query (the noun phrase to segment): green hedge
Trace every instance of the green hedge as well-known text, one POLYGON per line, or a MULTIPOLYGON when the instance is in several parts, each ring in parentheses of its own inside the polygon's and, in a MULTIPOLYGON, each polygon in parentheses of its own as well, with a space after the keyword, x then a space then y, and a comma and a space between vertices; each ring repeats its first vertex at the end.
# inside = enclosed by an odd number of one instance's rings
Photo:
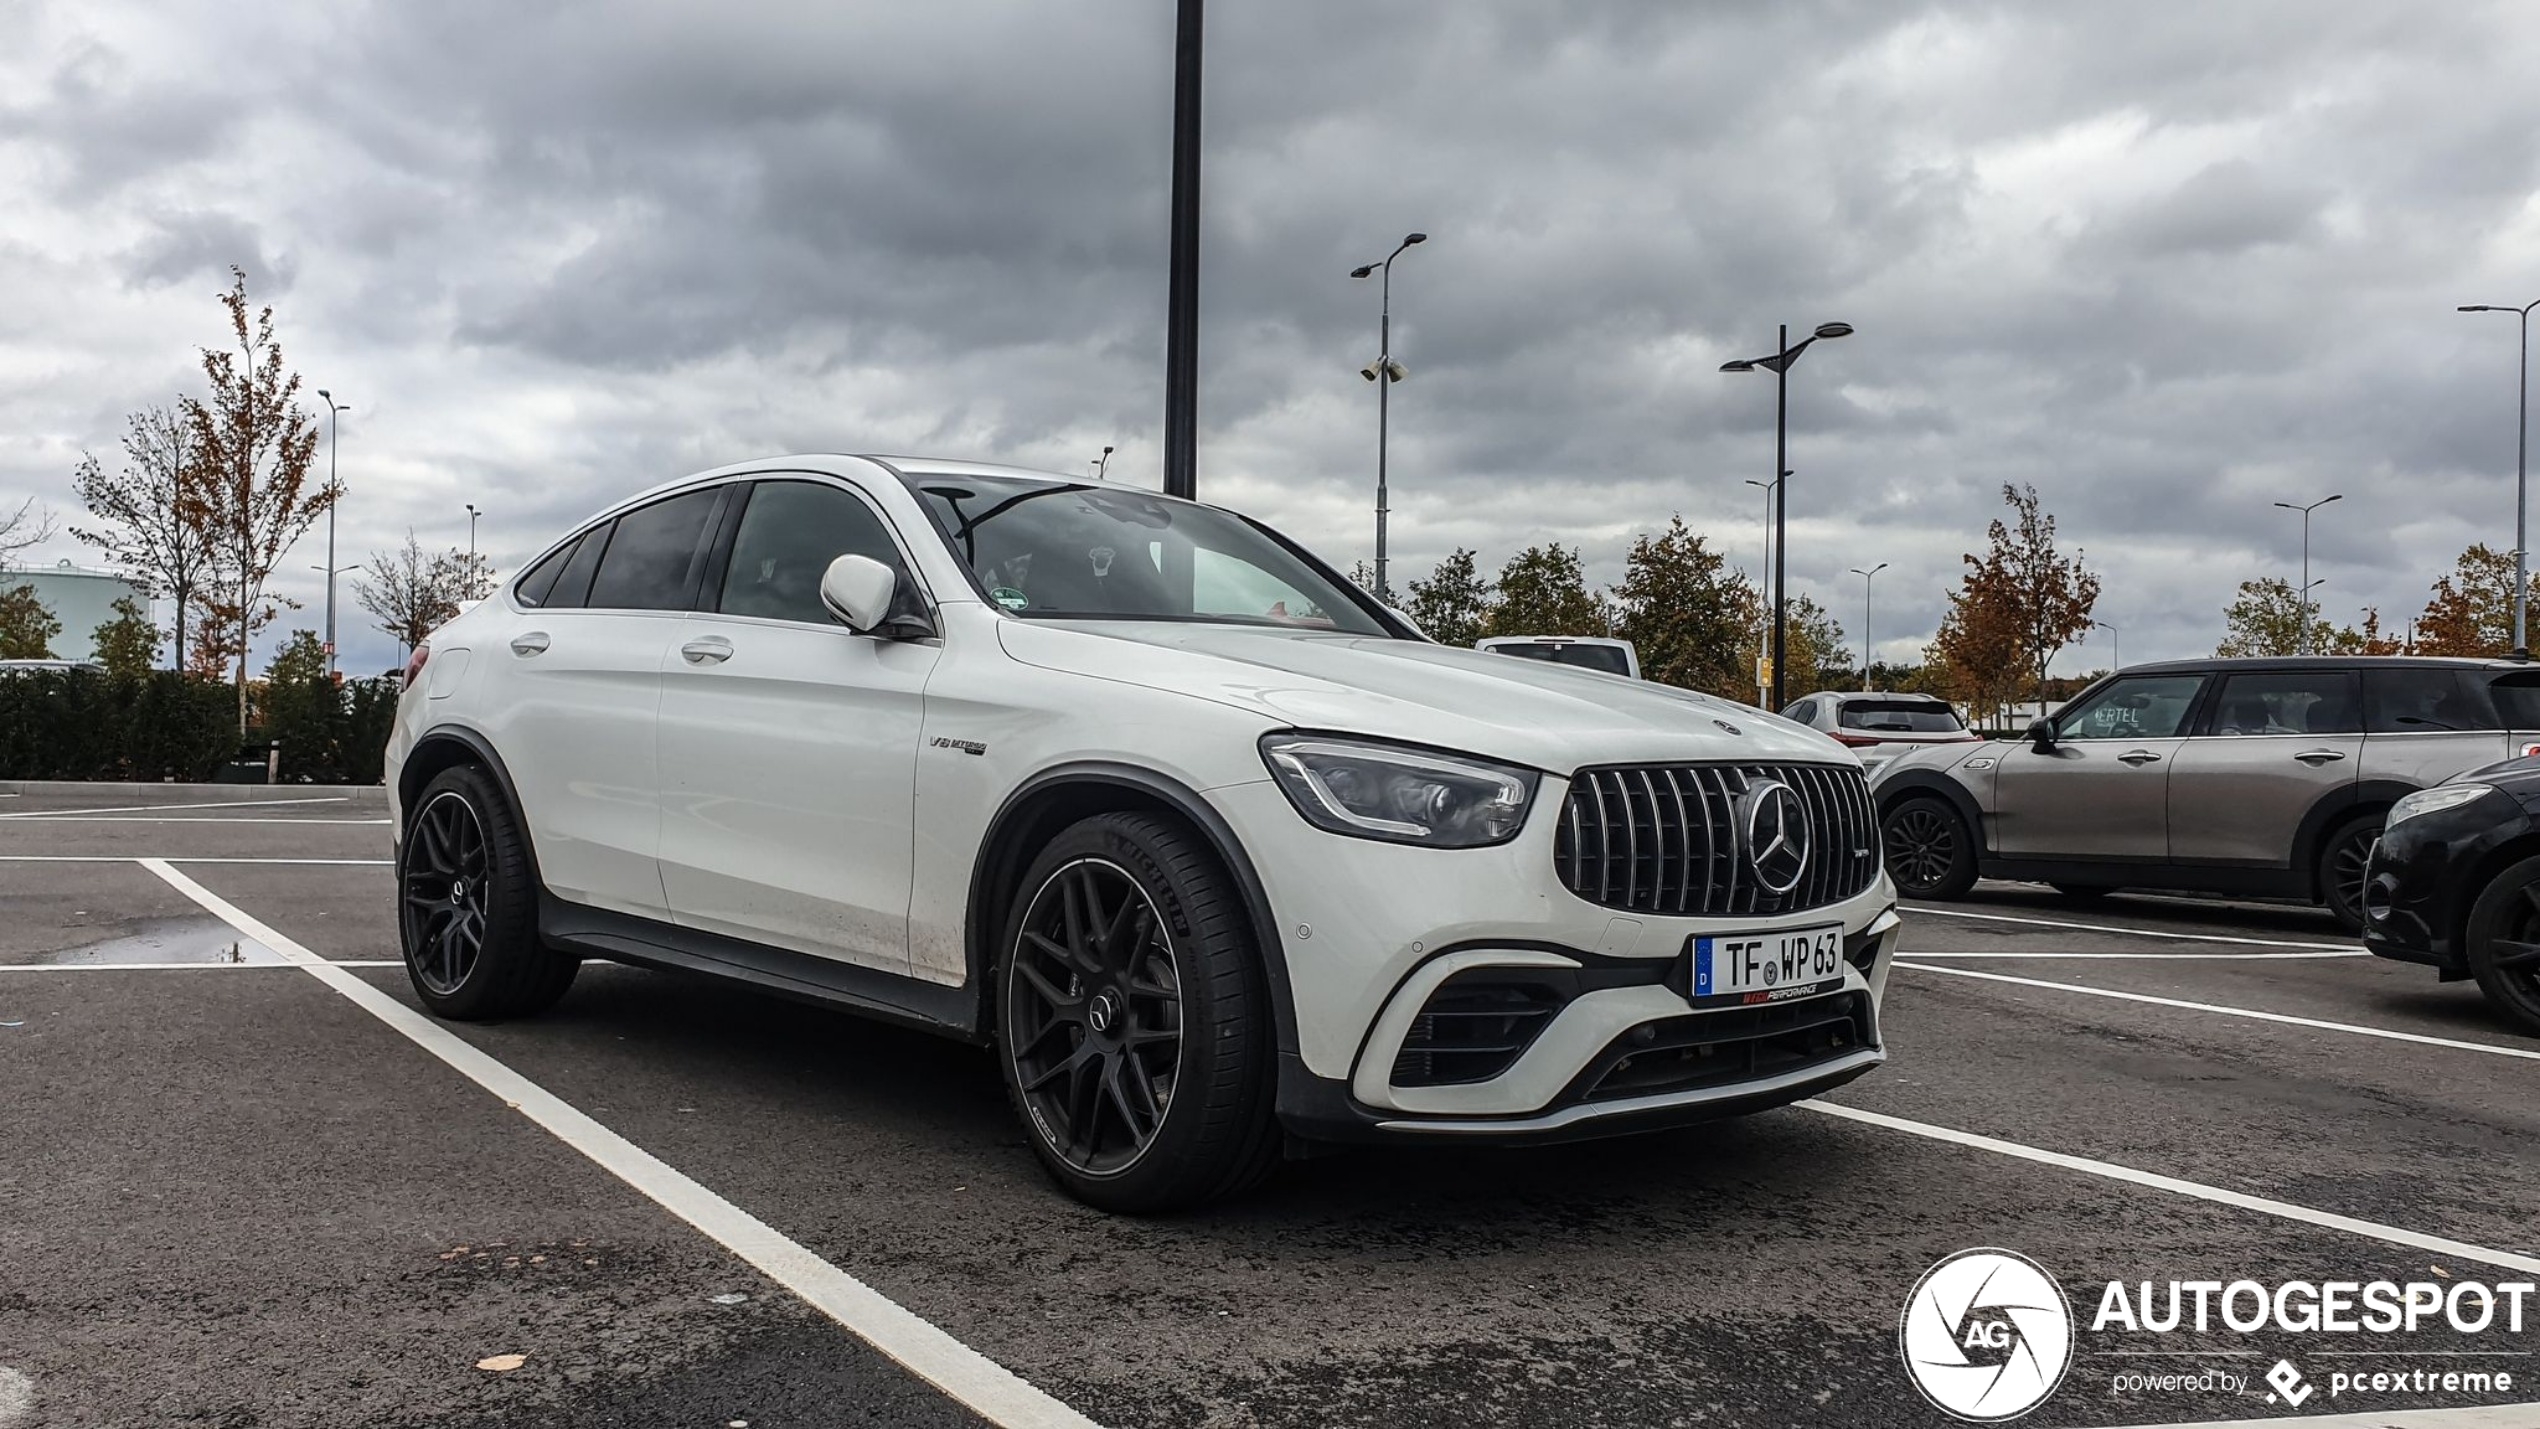
POLYGON ((129 781, 202 780, 238 752, 235 694, 228 684, 164 671, 114 678, 89 671, 39 671, 0 673, 0 778, 129 781))
MULTIPOLYGON (((163 671, 121 677, 77 670, 0 673, 0 778, 143 782, 208 780, 219 766, 241 756, 235 688, 227 682, 163 671)), ((286 783, 377 784, 398 696, 392 680, 292 682, 276 680, 250 686, 260 721, 243 745, 261 759, 264 745, 278 737, 282 744, 281 777, 286 783)))

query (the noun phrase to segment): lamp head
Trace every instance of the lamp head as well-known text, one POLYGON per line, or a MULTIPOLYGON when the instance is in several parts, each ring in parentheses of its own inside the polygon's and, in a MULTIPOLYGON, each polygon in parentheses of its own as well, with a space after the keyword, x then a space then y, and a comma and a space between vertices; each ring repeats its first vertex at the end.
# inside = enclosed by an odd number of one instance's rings
POLYGON ((2319 504, 2323 505, 2342 500, 2342 493, 2340 494, 2334 494, 2322 500, 2319 504))
POLYGON ((1850 324, 1842 322, 1827 322, 1819 325, 1814 331, 1814 337, 1821 339, 1833 339, 1851 335, 1855 330, 1850 324))
POLYGON ((1375 269, 1375 265, 1362 265, 1350 271, 1349 276, 1355 279, 1362 279, 1371 275, 1375 269))
POLYGON ((1720 372, 1746 372, 1754 370, 1755 364, 1752 360, 1738 359, 1721 364, 1720 372))
POLYGON ((1428 236, 1422 232, 1413 232, 1406 235, 1402 242, 1402 247, 1414 246, 1425 242, 1428 236))
POLYGON ((331 403, 333 399, 330 391, 326 389, 317 389, 317 394, 331 403))
POLYGON ((1387 361, 1384 365, 1385 372, 1390 382, 1398 383, 1407 377, 1407 369, 1397 361, 1387 361))
POLYGON ((1378 375, 1377 366, 1373 361, 1360 369, 1360 376, 1371 383, 1377 380, 1378 375))
POLYGON ((2478 305, 2462 305, 2456 310, 2464 313, 2473 312, 2498 311, 2503 310, 2495 306, 2482 304, 2478 305))

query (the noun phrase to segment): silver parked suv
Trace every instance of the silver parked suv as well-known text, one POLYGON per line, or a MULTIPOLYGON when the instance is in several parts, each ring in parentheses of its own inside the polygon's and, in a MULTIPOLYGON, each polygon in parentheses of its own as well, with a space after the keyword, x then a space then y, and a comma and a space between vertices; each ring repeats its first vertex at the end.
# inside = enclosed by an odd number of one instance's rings
POLYGON ((2350 929, 2360 929, 2364 867, 2388 807, 2403 795, 2540 744, 2540 668, 2521 661, 2409 658, 2309 657, 2182 661, 2129 668, 2093 685, 2020 741, 1937 747, 1900 754, 1880 770, 1874 784, 1888 868, 1905 897, 1948 899, 1963 895, 1978 876, 2046 882, 2071 895, 2093 896, 2128 887, 2306 899, 2324 904, 2350 929))

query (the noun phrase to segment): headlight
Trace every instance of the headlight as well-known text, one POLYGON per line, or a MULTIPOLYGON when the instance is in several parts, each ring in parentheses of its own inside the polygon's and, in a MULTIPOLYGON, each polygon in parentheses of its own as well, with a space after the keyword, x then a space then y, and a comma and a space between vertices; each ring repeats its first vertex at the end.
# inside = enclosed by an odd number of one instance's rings
POLYGON ((2421 815, 2456 808, 2473 802, 2491 792, 2494 786, 2482 783, 2473 782, 2441 785, 2416 791, 2402 797, 2390 808, 2385 824, 2386 828, 2421 815))
POLYGON ((1476 847, 1508 842, 1521 829, 1538 780, 1535 771, 1475 759, 1380 743, 1314 735, 1280 733, 1263 737, 1260 750, 1272 774, 1302 816, 1324 830, 1361 837, 1434 847, 1476 847))

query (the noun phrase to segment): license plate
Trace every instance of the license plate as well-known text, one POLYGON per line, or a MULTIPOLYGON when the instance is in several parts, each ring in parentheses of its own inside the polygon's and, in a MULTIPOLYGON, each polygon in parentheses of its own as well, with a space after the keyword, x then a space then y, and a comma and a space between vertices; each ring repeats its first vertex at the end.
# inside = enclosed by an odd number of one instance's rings
POLYGON ((1775 1001, 1814 993, 1842 977, 1844 937, 1840 924, 1745 935, 1696 936, 1688 940, 1692 963, 1691 996, 1696 1000, 1735 995, 1749 1002, 1775 1001))

